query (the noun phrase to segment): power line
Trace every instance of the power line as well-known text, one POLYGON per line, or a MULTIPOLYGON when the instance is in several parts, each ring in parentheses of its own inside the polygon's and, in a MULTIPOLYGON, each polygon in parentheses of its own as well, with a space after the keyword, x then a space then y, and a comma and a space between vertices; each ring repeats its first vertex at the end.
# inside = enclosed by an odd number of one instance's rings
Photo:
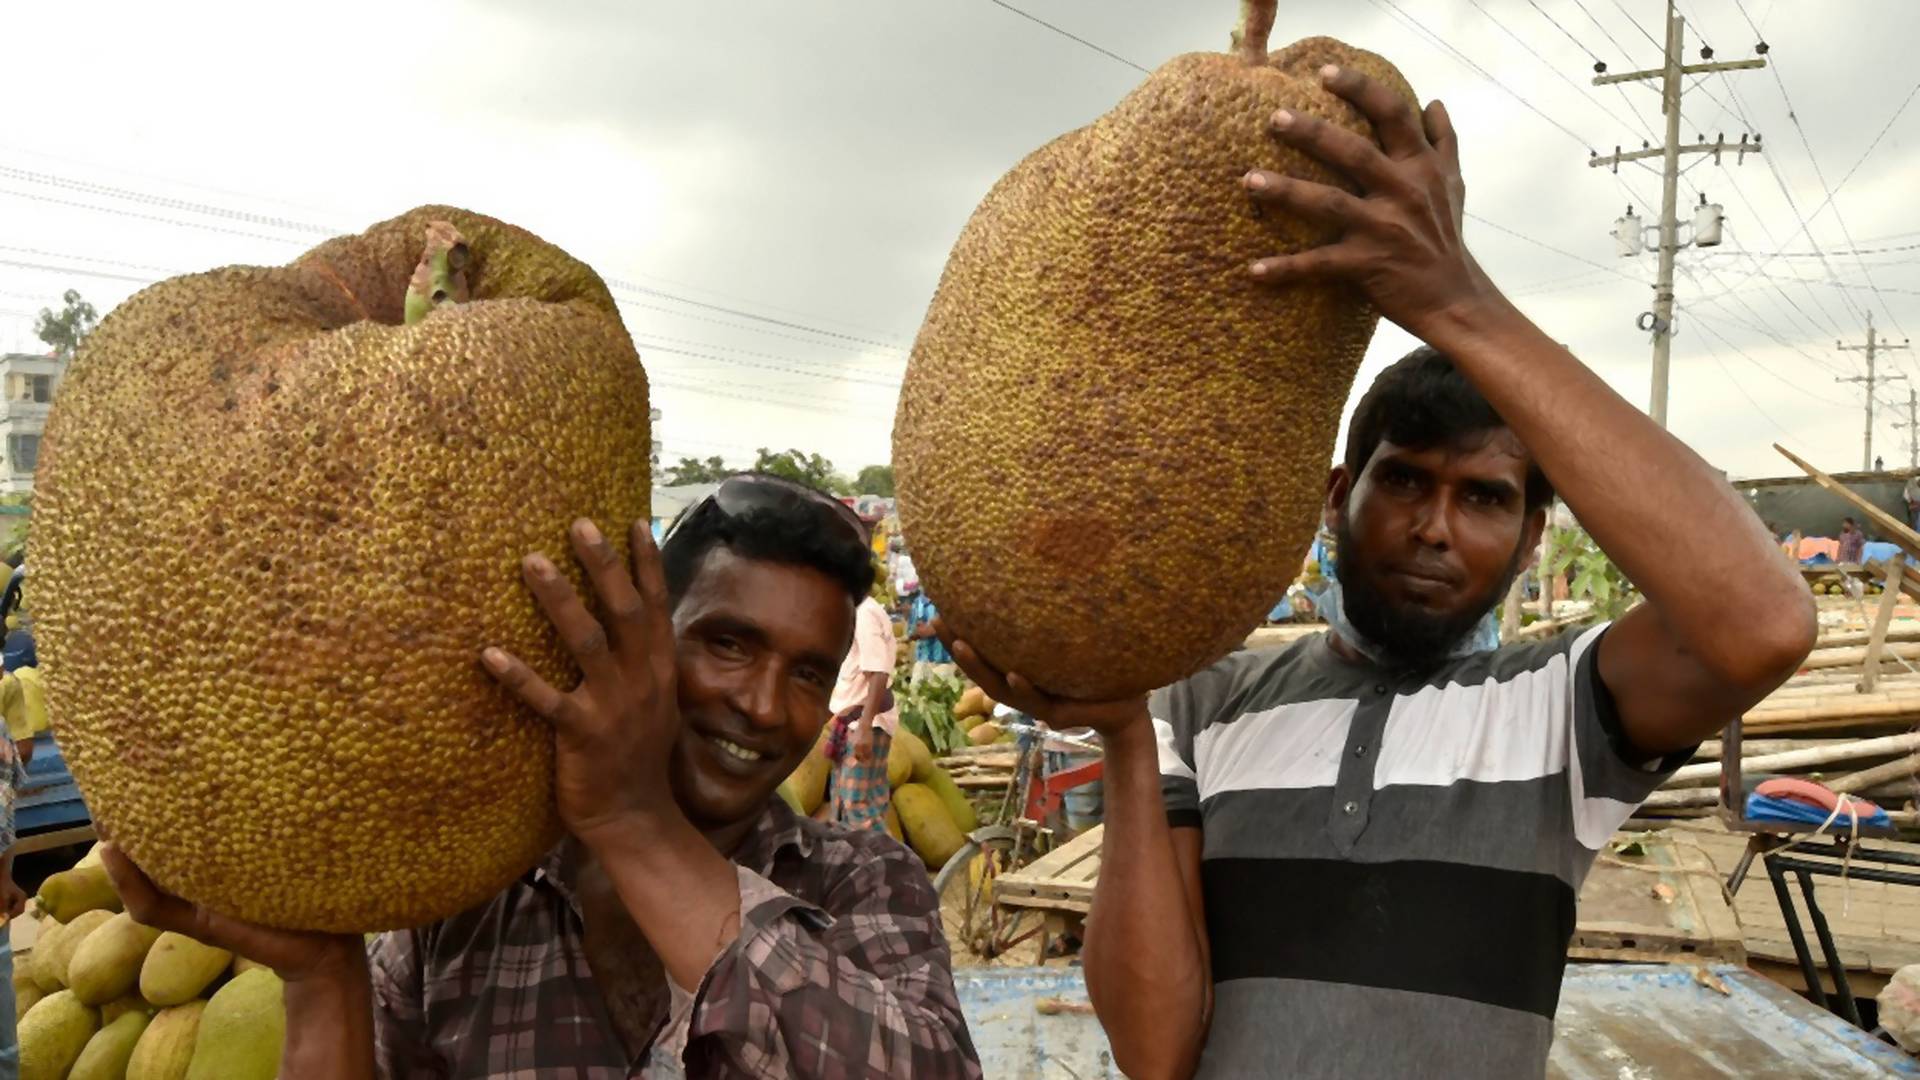
POLYGON ((95 195, 102 195, 162 208, 189 212, 252 224, 331 237, 345 230, 269 215, 256 214, 198 202, 164 196, 0 164, 0 177, 95 195))
MULTIPOLYGON (((1741 281, 1750 280, 1755 273, 1767 280, 1769 288, 1780 296, 1794 312, 1798 313, 1807 324, 1823 334, 1830 332, 1836 337, 1844 335, 1844 330, 1836 319, 1827 311, 1818 294, 1812 291, 1811 285, 1801 282, 1814 308, 1826 321, 1824 328, 1776 281, 1764 274, 1758 261, 1750 258, 1749 263, 1754 269, 1741 281)), ((1726 287, 1722 295, 1731 295, 1738 290, 1740 282, 1731 287, 1726 287)), ((1724 287, 1725 282, 1716 275, 1714 280, 1724 287)), ((1728 235, 1735 235, 1735 230, 1728 228, 1728 235)))
MULTIPOLYGON (((1740 379, 1733 376, 1730 370, 1710 343, 1703 342, 1711 356, 1727 377, 1727 381, 1746 399, 1756 412, 1770 423, 1788 440, 1806 445, 1760 405, 1746 390, 1740 379)), ((1703 325, 1707 333, 1718 339, 1737 354, 1764 370, 1770 371, 1722 337, 1715 331, 1703 325)))
MULTIPOLYGON (((821 347, 840 349, 865 353, 872 351, 870 347, 783 333, 763 327, 711 318, 690 313, 680 309, 644 303, 628 298, 616 297, 616 301, 622 308, 631 307, 670 315, 675 317, 705 324, 732 328, 821 347)), ((903 354, 906 350, 893 345, 886 351, 903 354)))
POLYGON ((1599 109, 1613 122, 1625 126, 1630 126, 1611 110, 1590 95, 1585 88, 1576 83, 1555 65, 1545 59, 1526 41, 1482 5, 1481 0, 1467 0, 1470 4, 1531 56, 1554 73, 1556 77, 1574 89, 1581 99, 1599 109))
MULTIPOLYGON (((902 351, 898 344, 839 332, 698 300, 667 291, 607 277, 604 282, 613 290, 670 301, 766 324, 800 331, 863 347, 902 351)), ((305 245, 307 241, 235 229, 211 223, 171 218, 118 207, 76 201, 36 192, 0 187, 0 194, 104 214, 278 243, 305 245)), ((154 279, 143 279, 95 271, 27 265, 28 268, 150 283, 154 279)), ((84 256, 56 255, 49 253, 52 257, 91 261, 103 261, 84 256)))
MULTIPOLYGON (((656 341, 663 341, 671 344, 713 349, 723 352, 779 362, 804 364, 814 370, 829 374, 851 373, 885 379, 892 379, 891 385, 898 385, 898 379, 893 379, 889 371, 862 369, 849 366, 823 367, 789 356, 744 349, 728 345, 719 345, 696 339, 690 339, 656 333, 647 329, 634 329, 634 333, 656 341)), ((889 358, 877 361, 888 365, 894 371, 898 371, 900 362, 889 358)))
POLYGON ((1645 285, 1642 281, 1613 267, 1555 246, 1468 211, 1463 213, 1465 217, 1503 233, 1528 243, 1614 275, 1623 279, 1645 285))
POLYGON ((1742 0, 1735 0, 1735 6, 1758 40, 1763 39, 1764 35, 1759 27, 1747 12, 1742 0))
POLYGON ((736 308, 705 302, 613 278, 603 278, 604 282, 611 290, 672 300, 678 303, 784 328, 798 330, 837 340, 883 349, 896 350, 900 348, 897 344, 880 341, 762 315, 736 308))
POLYGON ((206 222, 197 222, 143 213, 123 208, 106 206, 70 200, 40 193, 0 187, 0 194, 14 197, 139 220, 284 244, 306 245, 309 241, 288 237, 271 235, 230 228, 206 222))
POLYGON ((133 282, 145 286, 153 283, 153 279, 109 272, 59 266, 4 258, 0 258, 0 265, 37 271, 133 282))
MULTIPOLYGON (((1603 65, 1604 62, 1548 12, 1535 0, 1527 0, 1528 4, 1559 31, 1564 36, 1591 59, 1597 65, 1603 65)), ((1601 69, 1596 66, 1596 71, 1601 69)))
POLYGON ((729 392, 712 388, 712 384, 699 384, 681 383, 650 377, 649 386, 736 400, 818 414, 822 411, 843 415, 856 415, 855 410, 849 409, 842 403, 824 401, 800 400, 787 396, 777 398, 729 392))
MULTIPOLYGON (((1778 59, 1768 65, 1788 110, 1787 115, 1798 136, 1812 166, 1816 177, 1827 197, 1825 205, 1831 204, 1836 221, 1840 226, 1842 235, 1849 247, 1858 247, 1855 243, 1839 206, 1834 200, 1835 190, 1827 181, 1807 134, 1794 106, 1779 69, 1778 59)), ((1870 271, 1862 263, 1861 268, 1867 279, 1869 286, 1881 302, 1881 306, 1895 326, 1896 331, 1905 336, 1905 332, 1887 305, 1870 271)), ((1819 250, 1819 245, 1812 237, 1810 225, 1811 218, 1802 218, 1802 224, 1807 227, 1809 242, 1813 244, 1815 250, 1819 250)), ((1776 179, 1780 180, 1782 191, 1786 193, 1785 179, 1780 179, 1778 169, 1773 169, 1776 179)), ((1788 192, 1789 204, 1793 205, 1797 216, 1798 209, 1788 192)), ((1744 17, 1744 9, 1739 0, 1735 0, 1737 6, 1741 6, 1744 17)), ((1768 157, 1769 168, 1772 168, 1770 156, 1762 155, 1768 157)), ((1829 274, 1833 272, 1827 267, 1829 274)), ((1900 108, 1904 111, 1905 105, 1900 108)))
POLYGON ((1003 0, 988 0, 993 4, 1092 50, 1138 71, 1144 74, 1151 74, 1150 70, 1056 25, 1029 13, 1003 0))
POLYGON ((1652 44, 1657 52, 1664 56, 1667 47, 1660 41, 1654 38, 1623 5, 1620 0, 1610 0, 1613 4, 1635 29, 1652 44))
MULTIPOLYGON (((1412 26, 1415 31, 1456 59, 1505 92, 1516 101, 1591 151, 1591 144, 1570 129, 1542 111, 1531 102, 1404 10, 1393 0, 1372 0, 1376 7, 1412 26)), ((1464 216, 1533 245, 1637 283, 1638 279, 1609 266, 1554 246, 1470 212, 1466 212, 1464 216)), ((1143 71, 1137 64, 1076 36, 1075 39, 1120 62, 1143 71)), ((1026 14, 998 0, 989 0, 1020 14, 1026 14)))
MULTIPOLYGON (((1622 61, 1630 64, 1632 60, 1631 55, 1587 7, 1579 0, 1571 0, 1575 5, 1602 34, 1613 47, 1617 55, 1622 61)), ((1627 107, 1630 114, 1639 125, 1639 130, 1647 136, 1649 143, 1659 137, 1652 128, 1640 115, 1622 85, 1616 83, 1611 86, 1616 94, 1627 107)), ((1595 56, 1596 72, 1601 61, 1595 56)), ((1554 21, 1556 26, 1561 25, 1548 14, 1549 21, 1554 21)), ((1590 50, 1586 50, 1590 56, 1594 56, 1590 50)), ((1547 13, 1542 9, 1542 15, 1547 13)))
MULTIPOLYGON (((1767 260, 1816 258, 1823 256, 1857 256, 1900 253, 1920 250, 1920 243, 1902 245, 1825 251, 1780 251, 1765 253, 1756 253, 1746 250, 1720 250, 1709 254, 1754 258, 1763 257, 1767 260)), ((1911 262, 1911 260, 1900 260, 1893 265, 1900 265, 1911 262)))
POLYGON ((901 383, 814 371, 783 365, 769 364, 686 350, 643 341, 635 340, 636 348, 650 349, 654 352, 734 365, 809 377, 827 379, 857 385, 871 386, 898 392, 901 383))
MULTIPOLYGON (((1835 374, 1847 376, 1850 372, 1788 340, 1774 329, 1744 297, 1734 292, 1723 292, 1714 295, 1697 299, 1694 304, 1717 304, 1729 299, 1737 303, 1747 312, 1750 320, 1747 325, 1784 347, 1791 349, 1813 364, 1835 374)), ((1715 271, 1703 267, 1708 276, 1718 283, 1724 284, 1715 271)), ((1688 267, 1680 266, 1682 271, 1699 283, 1699 279, 1688 267)), ((1816 325, 1815 332, 1821 332, 1816 325)))
POLYGON ((177 276, 186 272, 185 271, 148 264, 137 263, 116 259, 111 259, 48 251, 38 248, 4 244, 0 244, 0 251, 7 251, 44 258, 61 259, 93 263, 118 267, 124 269, 145 270, 168 276, 177 276))
MULTIPOLYGON (((1920 92, 1920 81, 1912 88, 1866 149, 1827 195, 1824 201, 1809 216, 1809 220, 1816 218, 1829 206, 1833 204, 1836 196, 1877 148, 1888 132, 1920 92)), ((1854 254, 1858 252, 1832 252, 1837 255, 1854 254)))
POLYGON ((1581 0, 1571 0, 1574 4, 1602 34, 1614 48, 1623 61, 1631 62, 1631 54, 1613 36, 1604 24, 1597 19, 1581 0))
POLYGON ((1403 9, 1393 0, 1371 0, 1374 5, 1390 15, 1402 20, 1454 58, 1500 89, 1517 102, 1590 151, 1594 148, 1590 142, 1534 105, 1530 100, 1500 80, 1466 54, 1453 46, 1403 9))

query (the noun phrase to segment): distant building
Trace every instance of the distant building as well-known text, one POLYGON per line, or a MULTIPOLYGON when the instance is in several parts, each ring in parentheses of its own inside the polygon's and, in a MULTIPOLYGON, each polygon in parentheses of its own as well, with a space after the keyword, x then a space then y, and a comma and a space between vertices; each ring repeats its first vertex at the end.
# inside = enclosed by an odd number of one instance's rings
POLYGON ((38 463, 41 440, 51 403, 58 392, 66 370, 66 362, 54 356, 34 354, 0 353, 0 393, 4 393, 4 402, 0 402, 0 493, 19 493, 33 491, 33 473, 38 463))

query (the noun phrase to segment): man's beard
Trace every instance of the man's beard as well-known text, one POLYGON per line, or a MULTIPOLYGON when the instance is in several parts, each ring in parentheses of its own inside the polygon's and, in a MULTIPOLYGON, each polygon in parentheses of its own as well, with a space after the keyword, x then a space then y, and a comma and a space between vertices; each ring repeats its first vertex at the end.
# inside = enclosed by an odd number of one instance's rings
POLYGON ((1342 610, 1354 629, 1395 664, 1418 669, 1438 666, 1506 594, 1519 573, 1524 547, 1518 543, 1505 571, 1492 588, 1452 614, 1439 614, 1389 598, 1377 585, 1344 520, 1335 528, 1335 576, 1342 590, 1342 610))

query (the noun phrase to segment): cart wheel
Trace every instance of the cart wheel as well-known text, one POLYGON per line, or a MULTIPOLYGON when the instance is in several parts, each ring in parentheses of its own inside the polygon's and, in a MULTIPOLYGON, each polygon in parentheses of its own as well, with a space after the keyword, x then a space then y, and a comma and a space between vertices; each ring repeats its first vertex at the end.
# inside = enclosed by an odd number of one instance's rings
POLYGON ((979 958, 990 959, 1032 936, 1039 924, 1038 916, 1026 911, 1011 911, 994 905, 994 883, 998 876, 1017 868, 1023 854, 1016 830, 1002 826, 992 826, 976 830, 965 844, 944 865, 933 881, 941 903, 943 923, 951 947, 964 947, 979 958))

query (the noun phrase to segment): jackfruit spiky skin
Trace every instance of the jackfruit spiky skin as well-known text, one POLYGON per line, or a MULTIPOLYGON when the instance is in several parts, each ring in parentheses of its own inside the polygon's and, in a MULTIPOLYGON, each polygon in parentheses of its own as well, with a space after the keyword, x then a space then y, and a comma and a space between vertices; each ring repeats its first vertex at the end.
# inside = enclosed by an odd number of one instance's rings
POLYGON ((1368 72, 1414 102, 1405 80, 1381 57, 1317 37, 1272 54, 1264 67, 1225 54, 1188 54, 1166 63, 1107 115, 1031 154, 991 190, 958 239, 912 352, 895 421, 894 452, 902 527, 925 587, 948 625, 1001 671, 1018 671, 1046 691, 1077 699, 1118 698, 1172 683, 1231 651, 1283 593, 1316 526, 1341 409, 1378 319, 1357 291, 1335 284, 1260 285, 1246 271, 1251 259, 1299 251, 1335 239, 1333 227, 1256 209, 1238 181, 1253 167, 1353 189, 1327 168, 1268 134, 1268 117, 1282 107, 1371 135, 1364 116, 1321 86, 1317 71, 1329 61, 1368 72))
POLYGON ((520 559, 542 550, 582 589, 565 530, 575 517, 591 516, 624 554, 628 527, 649 511, 647 381, 607 289, 589 267, 523 230, 461 209, 430 206, 318 247, 286 268, 235 267, 169 280, 136 294, 107 317, 78 354, 48 422, 34 536, 39 641, 62 746, 96 820, 161 887, 239 918, 285 927, 350 932, 418 925, 475 904, 506 886, 557 839, 549 726, 495 683, 476 662, 488 644, 511 650, 556 686, 572 687, 577 672, 522 583, 520 559), (470 245, 474 299, 400 326, 406 287, 433 220, 451 221, 470 245))

